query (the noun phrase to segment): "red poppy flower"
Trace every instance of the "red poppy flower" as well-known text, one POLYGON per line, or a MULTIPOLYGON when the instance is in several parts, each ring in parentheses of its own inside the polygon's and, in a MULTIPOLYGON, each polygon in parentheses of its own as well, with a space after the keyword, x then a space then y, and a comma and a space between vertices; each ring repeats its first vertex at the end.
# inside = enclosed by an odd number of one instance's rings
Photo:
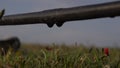
POLYGON ((107 48, 103 48, 103 51, 106 56, 109 56, 109 49, 107 48))
POLYGON ((46 50, 51 51, 52 49, 52 48, 47 46, 46 49, 46 50))

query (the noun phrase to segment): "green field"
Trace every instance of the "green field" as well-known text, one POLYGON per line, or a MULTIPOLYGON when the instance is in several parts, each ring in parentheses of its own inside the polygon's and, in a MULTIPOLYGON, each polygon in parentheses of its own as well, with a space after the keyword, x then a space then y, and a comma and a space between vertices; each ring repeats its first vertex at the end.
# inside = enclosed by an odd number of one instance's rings
POLYGON ((10 49, 8 53, 6 56, 0 56, 0 68, 120 68, 120 48, 109 48, 110 50, 109 49, 110 56, 104 56, 104 53, 102 52, 102 48, 90 47, 86 47, 82 44, 70 46, 64 44, 62 45, 53 44, 49 45, 32 44, 23 44, 18 52, 14 54, 13 54, 10 49))

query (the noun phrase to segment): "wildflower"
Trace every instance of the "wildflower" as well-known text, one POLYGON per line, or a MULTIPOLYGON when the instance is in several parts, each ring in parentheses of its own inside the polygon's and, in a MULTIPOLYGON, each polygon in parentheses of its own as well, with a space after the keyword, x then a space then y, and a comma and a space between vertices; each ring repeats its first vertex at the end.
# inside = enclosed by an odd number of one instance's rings
POLYGON ((47 46, 47 47, 44 48, 48 51, 54 50, 52 48, 47 46))
POLYGON ((109 56, 109 49, 107 48, 103 48, 102 51, 104 52, 105 56, 109 56))

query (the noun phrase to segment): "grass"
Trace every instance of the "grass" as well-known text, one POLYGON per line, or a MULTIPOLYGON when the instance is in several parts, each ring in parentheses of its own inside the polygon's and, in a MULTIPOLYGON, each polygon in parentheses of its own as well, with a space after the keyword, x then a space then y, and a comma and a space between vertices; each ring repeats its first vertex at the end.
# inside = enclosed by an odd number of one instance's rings
POLYGON ((104 55, 101 48, 91 47, 86 47, 82 44, 78 45, 68 46, 64 44, 62 45, 50 44, 52 45, 47 45, 33 44, 23 44, 18 52, 14 54, 13 54, 10 50, 6 56, 0 56, 0 68, 120 68, 120 49, 118 48, 109 48, 110 54, 110 56, 107 56, 103 57, 104 55))

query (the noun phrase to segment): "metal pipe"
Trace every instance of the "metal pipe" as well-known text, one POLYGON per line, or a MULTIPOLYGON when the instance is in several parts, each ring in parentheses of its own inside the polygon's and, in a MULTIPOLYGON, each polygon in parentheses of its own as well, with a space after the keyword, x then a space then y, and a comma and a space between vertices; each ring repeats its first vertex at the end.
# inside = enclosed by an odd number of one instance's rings
POLYGON ((64 22, 70 21, 81 20, 93 19, 100 18, 111 17, 120 16, 120 1, 115 1, 117 2, 112 2, 99 4, 91 5, 83 6, 68 8, 62 8, 47 10, 39 12, 35 12, 20 14, 11 15, 3 16, 3 17, 0 21, 0 25, 17 25, 32 24, 44 24, 42 23, 49 25, 47 26, 51 27, 55 24, 60 27, 61 26, 62 26, 64 22))

